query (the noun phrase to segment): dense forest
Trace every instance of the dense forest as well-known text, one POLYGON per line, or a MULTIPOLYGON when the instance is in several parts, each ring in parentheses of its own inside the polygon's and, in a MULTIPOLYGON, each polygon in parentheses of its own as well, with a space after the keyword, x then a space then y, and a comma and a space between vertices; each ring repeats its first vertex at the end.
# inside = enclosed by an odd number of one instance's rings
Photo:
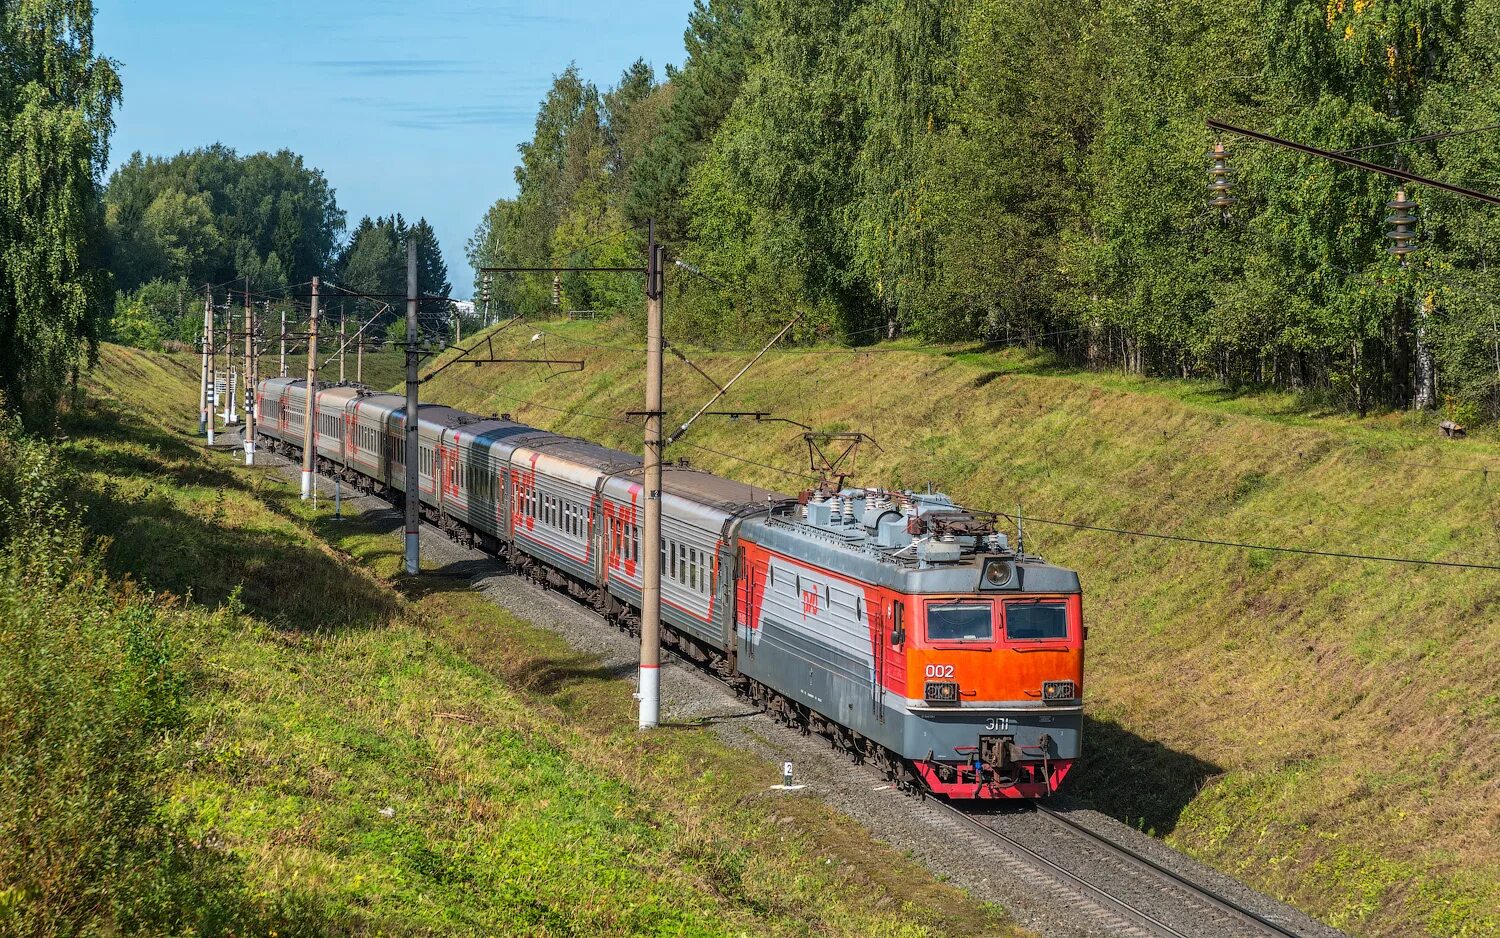
MULTIPOLYGON (((111 339, 149 348, 168 340, 193 342, 201 331, 201 298, 204 284, 239 286, 247 277, 254 292, 276 299, 316 275, 361 293, 405 293, 405 242, 409 234, 419 241, 419 288, 445 296, 450 284, 434 231, 424 218, 410 226, 399 214, 381 218, 364 217, 346 237, 346 219, 325 176, 289 150, 245 156, 218 144, 168 157, 146 157, 136 153, 112 174, 103 194, 110 270, 119 293, 111 326, 111 339)), ((397 316, 380 302, 350 300, 335 308, 351 317, 397 316)))
MULTIPOLYGON (((671 253, 707 276, 675 272, 668 323, 675 335, 730 343, 769 333, 797 307, 811 312, 804 334, 860 342, 901 334, 939 341, 974 339, 1042 345, 1073 363, 1296 389, 1351 408, 1445 405, 1467 419, 1500 411, 1500 282, 1488 262, 1500 246, 1500 213, 1493 207, 1415 185, 1420 248, 1404 267, 1386 253, 1387 214, 1398 185, 1381 175, 1227 136, 1235 201, 1227 215, 1208 205, 1208 116, 1337 151, 1410 140, 1362 152, 1363 159, 1500 193, 1500 131, 1414 141, 1409 139, 1500 122, 1500 0, 1273 0, 1243 5, 1140 0, 697 0, 687 27, 685 64, 660 76, 640 61, 603 93, 566 68, 540 105, 533 138, 520 147, 517 196, 492 205, 468 247, 473 263, 614 263, 640 254, 643 223, 655 216, 671 253)), ((577 276, 563 282, 566 306, 631 308, 639 302, 627 284, 577 276)), ((497 302, 523 311, 549 304, 549 285, 537 277, 494 284, 497 302)))

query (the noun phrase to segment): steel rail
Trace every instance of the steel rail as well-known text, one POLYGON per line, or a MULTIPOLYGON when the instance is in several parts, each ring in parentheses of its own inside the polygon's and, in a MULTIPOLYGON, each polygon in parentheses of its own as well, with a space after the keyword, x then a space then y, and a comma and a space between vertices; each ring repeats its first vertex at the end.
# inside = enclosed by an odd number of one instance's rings
POLYGON ((1298 938, 1298 933, 1276 923, 1186 878, 1180 874, 1129 848, 1064 816, 1046 805, 1037 802, 1033 805, 1037 813, 1063 829, 1097 847, 1101 847, 1109 854, 1188 891, 1220 911, 1243 923, 1268 934, 1298 938))
POLYGON ((976 816, 942 800, 933 800, 935 804, 955 818, 1005 845, 1012 853, 1019 854, 1021 858, 1047 870, 1093 900, 1138 925, 1171 938, 1192 938, 1187 935, 1044 856, 1020 841, 983 822, 976 816))
MULTIPOLYGON (((986 837, 998 841, 1020 859, 1044 870, 1104 908, 1141 927, 1168 938, 1193 938, 1037 852, 1019 840, 985 823, 977 816, 938 797, 922 801, 986 837)), ((1161 881, 1170 883, 1197 899, 1264 933, 1289 938, 1301 938, 1297 933, 1236 904, 1164 867, 1065 817, 1037 802, 1032 803, 1036 811, 1068 831, 1161 881)), ((675 648, 663 647, 665 655, 693 672, 707 677, 738 698, 743 697, 730 681, 675 648)), ((579 601, 566 593, 558 593, 561 598, 608 626, 611 622, 590 605, 579 601)), ((460 544, 454 534, 424 519, 422 523, 430 532, 460 544)), ((505 567, 510 567, 503 557, 481 550, 505 567)), ((538 588, 547 593, 556 592, 537 582, 538 588)), ((385 497, 364 493, 382 501, 385 497)))

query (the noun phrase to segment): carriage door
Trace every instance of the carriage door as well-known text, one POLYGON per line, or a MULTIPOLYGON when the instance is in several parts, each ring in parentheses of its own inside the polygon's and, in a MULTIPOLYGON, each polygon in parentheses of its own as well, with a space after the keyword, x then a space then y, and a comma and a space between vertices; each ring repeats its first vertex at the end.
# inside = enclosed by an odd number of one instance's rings
POLYGON ((755 646, 752 640, 754 597, 759 595, 760 575, 755 564, 746 562, 744 549, 740 548, 736 565, 741 575, 738 582, 738 592, 736 606, 736 623, 744 629, 743 644, 743 652, 748 657, 754 657, 755 646))
POLYGON ((873 642, 873 666, 872 709, 879 722, 885 722, 885 690, 884 682, 886 663, 889 652, 889 642, 885 626, 886 619, 881 602, 872 603, 862 600, 868 610, 873 642))
POLYGON ((440 443, 437 448, 440 461, 438 477, 442 493, 441 503, 447 504, 456 501, 459 493, 459 474, 461 470, 458 448, 446 446, 440 443))

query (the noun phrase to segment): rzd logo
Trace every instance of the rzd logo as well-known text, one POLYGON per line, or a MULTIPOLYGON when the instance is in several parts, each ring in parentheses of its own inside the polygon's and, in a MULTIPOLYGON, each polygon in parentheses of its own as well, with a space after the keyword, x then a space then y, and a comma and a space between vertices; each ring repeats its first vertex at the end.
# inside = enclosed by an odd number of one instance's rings
POLYGON ((804 617, 817 615, 819 610, 819 593, 815 590, 804 590, 802 593, 802 599, 803 613, 804 617))

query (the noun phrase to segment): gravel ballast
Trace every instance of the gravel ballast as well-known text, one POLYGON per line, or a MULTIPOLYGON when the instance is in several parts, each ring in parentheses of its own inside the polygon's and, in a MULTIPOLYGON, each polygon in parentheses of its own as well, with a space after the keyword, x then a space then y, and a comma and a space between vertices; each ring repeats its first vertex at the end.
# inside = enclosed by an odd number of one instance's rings
MULTIPOLYGON (((707 724, 727 744, 766 759, 768 788, 779 781, 782 762, 793 762, 797 789, 780 796, 818 798, 860 823, 875 837, 914 858, 933 873, 979 898, 1005 907, 1018 924, 1049 938, 1090 938, 1135 933, 1114 916, 1060 887, 1053 877, 960 833, 950 814, 939 805, 898 792, 870 767, 857 766, 820 736, 801 734, 753 708, 705 671, 671 658, 663 663, 661 711, 663 722, 707 724)), ((442 567, 445 575, 459 576, 496 605, 527 622, 560 635, 578 651, 598 658, 602 667, 627 675, 639 659, 639 644, 586 607, 509 572, 501 562, 482 552, 457 545, 432 525, 422 525, 423 561, 442 567)), ((1192 936, 1243 935, 1213 916, 1193 915, 1171 891, 1154 889, 1074 836, 1064 836, 1046 819, 1030 811, 1001 809, 984 820, 1079 875, 1192 936)), ((1069 818, 1252 911, 1308 938, 1335 938, 1339 932, 1119 822, 1061 796, 1050 803, 1069 818)), ((343 513, 399 532, 402 515, 383 500, 344 489, 343 513)), ((256 459, 296 479, 296 469, 285 458, 261 448, 256 459)), ((332 500, 334 483, 319 476, 320 496, 332 500)))

